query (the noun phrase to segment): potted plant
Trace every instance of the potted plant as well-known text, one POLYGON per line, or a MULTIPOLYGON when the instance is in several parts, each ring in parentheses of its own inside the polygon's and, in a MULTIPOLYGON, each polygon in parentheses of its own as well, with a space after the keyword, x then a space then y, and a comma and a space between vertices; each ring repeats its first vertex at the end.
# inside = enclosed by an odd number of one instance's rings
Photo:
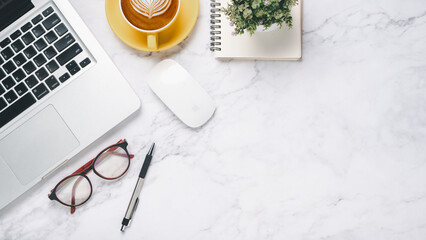
POLYGON ((291 8, 298 4, 298 0, 231 0, 227 7, 221 9, 230 21, 231 26, 234 26, 235 30, 232 35, 238 35, 243 34, 247 31, 252 35, 257 31, 262 30, 264 31, 270 29, 280 28, 284 25, 290 28, 292 27, 292 23, 291 8))

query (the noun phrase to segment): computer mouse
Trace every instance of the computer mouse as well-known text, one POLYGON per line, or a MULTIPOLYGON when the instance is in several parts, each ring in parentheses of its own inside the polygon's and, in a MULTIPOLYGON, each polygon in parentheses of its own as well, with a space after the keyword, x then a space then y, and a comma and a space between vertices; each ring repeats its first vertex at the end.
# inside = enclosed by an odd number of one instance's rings
POLYGON ((166 59, 157 64, 150 73, 148 77, 148 84, 152 90, 173 113, 184 123, 190 127, 195 128, 199 127, 206 123, 211 118, 215 111, 215 105, 213 99, 208 94, 200 85, 180 64, 175 61, 170 59, 166 59))

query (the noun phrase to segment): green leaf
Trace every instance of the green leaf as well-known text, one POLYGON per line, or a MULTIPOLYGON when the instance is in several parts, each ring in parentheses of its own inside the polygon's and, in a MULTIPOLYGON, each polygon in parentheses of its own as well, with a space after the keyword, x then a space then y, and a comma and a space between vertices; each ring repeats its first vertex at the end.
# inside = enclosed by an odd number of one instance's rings
POLYGON ((235 34, 242 34, 246 31, 250 33, 250 35, 254 34, 259 25, 263 25, 264 29, 270 28, 269 27, 274 24, 278 24, 281 28, 285 24, 291 29, 292 25, 291 7, 292 7, 298 4, 298 0, 231 0, 230 4, 223 8, 221 10, 234 25, 235 34))

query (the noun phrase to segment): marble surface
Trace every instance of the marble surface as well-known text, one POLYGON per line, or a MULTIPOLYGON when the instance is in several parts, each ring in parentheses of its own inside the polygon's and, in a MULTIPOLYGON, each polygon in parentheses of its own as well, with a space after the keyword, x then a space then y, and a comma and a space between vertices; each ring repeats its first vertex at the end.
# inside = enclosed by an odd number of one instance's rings
POLYGON ((133 50, 119 41, 110 30, 105 17, 103 0, 71 0, 73 5, 142 100, 142 111, 112 131, 49 178, 29 191, 0 213, 0 239, 245 239, 424 239, 426 231, 426 3, 422 0, 304 1, 303 60, 299 62, 239 61, 235 60, 221 61, 214 59, 208 49, 209 4, 207 0, 201 0, 199 18, 194 30, 184 42, 171 50, 153 54, 133 50), (202 128, 194 130, 184 126, 151 92, 143 77, 157 62, 169 57, 182 64, 215 99, 217 110, 212 120, 202 128), (47 193, 64 176, 74 171, 102 148, 121 138, 128 138, 130 151, 137 155, 127 175, 118 181, 106 182, 90 174, 94 187, 93 198, 73 215, 62 205, 48 200, 47 193), (141 195, 141 201, 133 223, 124 234, 118 230, 146 150, 153 140, 159 145, 141 195))

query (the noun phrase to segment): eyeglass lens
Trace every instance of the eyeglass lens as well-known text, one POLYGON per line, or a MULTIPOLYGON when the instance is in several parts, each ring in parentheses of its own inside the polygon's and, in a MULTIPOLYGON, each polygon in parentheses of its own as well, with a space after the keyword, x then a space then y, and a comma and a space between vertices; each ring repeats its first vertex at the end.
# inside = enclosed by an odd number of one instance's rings
POLYGON ((92 189, 91 190, 91 185, 87 178, 80 175, 76 175, 68 178, 64 180, 60 183, 56 189, 55 193, 58 200, 65 204, 73 206, 79 205, 83 203, 90 197, 92 189))
POLYGON ((97 173, 103 177, 108 179, 112 179, 117 178, 124 174, 124 172, 128 169, 130 162, 128 153, 124 149, 120 147, 112 147, 102 152, 97 158, 94 163, 94 168, 97 173))

